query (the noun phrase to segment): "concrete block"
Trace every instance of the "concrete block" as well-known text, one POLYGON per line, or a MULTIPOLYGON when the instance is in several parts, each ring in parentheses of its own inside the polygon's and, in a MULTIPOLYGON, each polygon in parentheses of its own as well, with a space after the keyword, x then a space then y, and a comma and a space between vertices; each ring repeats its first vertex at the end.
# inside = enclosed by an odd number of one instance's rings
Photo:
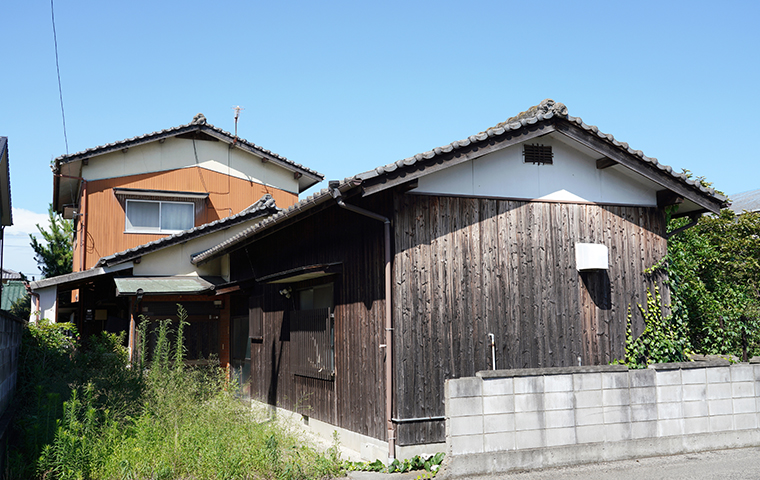
POLYGON ((526 431, 517 431, 515 434, 515 442, 517 450, 537 448, 545 446, 545 441, 544 430, 528 430, 526 431))
POLYGON ((468 416, 481 415, 483 412, 483 406, 482 397, 465 397, 461 398, 450 398, 448 403, 450 408, 447 408, 447 415, 452 418, 462 416, 468 416))
POLYGON ((683 423, 682 419, 669 419, 667 420, 658 420, 657 425, 657 436, 662 437, 679 435, 683 435, 683 423))
POLYGON ((543 393, 544 389, 544 376, 534 376, 530 377, 514 377, 514 394, 524 394, 543 393))
POLYGON ((544 396, 541 394, 516 394, 514 397, 514 407, 516 413, 544 410, 544 396))
POLYGON ((509 413, 510 414, 490 415, 485 416, 483 421, 484 433, 496 433, 514 431, 515 429, 515 414, 509 413))
POLYGON ((719 400, 708 400, 708 410, 710 415, 712 416, 731 415, 733 412, 733 403, 731 399, 721 399, 719 400))
POLYGON ((732 396, 733 398, 750 397, 754 397, 755 393, 755 389, 754 382, 731 382, 732 396))
POLYGON ((754 429, 758 427, 757 416, 756 414, 737 413, 733 417, 735 430, 739 430, 754 429))
POLYGON ((591 408, 580 408, 575 410, 575 421, 577 426, 599 425, 604 423, 604 414, 603 407, 593 407, 591 408))
POLYGON ((631 437, 631 423, 620 423, 618 424, 609 424, 605 425, 605 441, 610 442, 616 442, 625 440, 629 440, 631 437))
POLYGON ((544 393, 544 410, 557 410, 572 409, 574 405, 573 398, 573 392, 569 391, 565 392, 544 393))
POLYGON ((576 426, 576 437, 577 443, 595 443, 604 441, 605 437, 605 425, 589 425, 585 426, 576 426))
POLYGON ((705 383, 700 384, 687 384, 683 386, 683 401, 706 401, 707 397, 707 387, 705 383))
POLYGON ((577 391, 574 393, 575 399, 575 404, 576 408, 601 407, 603 402, 602 390, 591 390, 589 391, 577 391))
POLYGON ((683 410, 683 418, 700 417, 707 417, 709 414, 708 405, 707 401, 695 401, 693 402, 683 402, 682 406, 683 410))
POLYGON ((680 385, 682 384, 681 375, 681 369, 677 370, 656 371, 656 382, 657 386, 680 385))
POLYGON ((567 392, 573 390, 573 376, 569 374, 565 375, 548 375, 544 377, 544 392, 567 392))
POLYGON ((682 370, 681 376, 683 384, 705 384, 707 380, 706 373, 706 369, 702 368, 697 368, 691 369, 682 370))
POLYGON ((709 417, 710 425, 710 432, 719 432, 734 431, 733 416, 729 415, 725 415, 723 416, 713 416, 709 417))
POLYGON ((629 389, 630 399, 630 403, 635 404, 656 403, 656 387, 637 387, 629 389))
POLYGON ((631 418, 633 422, 652 421, 657 419, 657 411, 656 404, 643 404, 639 405, 631 405, 631 418))
MULTIPOLYGON (((722 399, 732 398, 732 391, 731 384, 727 382, 722 383, 708 383, 707 388, 707 400, 722 399)), ((708 374, 709 376, 709 369, 708 374)))
POLYGON ((515 440, 516 434, 513 432, 503 432, 484 435, 484 452, 512 451, 515 450, 515 440))
POLYGON ((707 380, 708 384, 719 383, 726 383, 730 381, 730 372, 729 367, 713 367, 709 368, 706 368, 706 372, 707 380))
POLYGON ((682 396, 683 390, 681 385, 659 386, 659 384, 656 388, 657 394, 656 393, 658 403, 678 402, 682 401, 682 396))
POLYGON ((603 413, 604 423, 606 424, 629 423, 631 420, 631 410, 630 406, 625 405, 623 406, 607 406, 603 407, 603 413))
POLYGON ((573 386, 575 391, 600 390, 602 387, 602 373, 584 373, 582 374, 573 374, 573 386))
POLYGON ((482 453, 484 450, 484 440, 482 435, 470 436, 452 437, 449 439, 451 447, 451 454, 456 455, 482 453))
POLYGON ((576 443, 576 439, 575 428, 557 428, 553 429, 547 429, 545 435, 545 445, 548 447, 564 445, 572 445, 576 443))
POLYGON ((629 370, 630 387, 654 387, 656 384, 656 371, 649 369, 640 369, 638 370, 629 370))
POLYGON ((514 393, 514 378, 500 378, 498 379, 482 379, 482 395, 509 395, 514 393))
POLYGON ((504 413, 510 413, 515 411, 515 400, 513 395, 501 395, 497 396, 483 396, 483 411, 485 415, 504 413))
POLYGON ((470 397, 474 397, 482 395, 482 380, 477 377, 464 377, 466 378, 451 379, 447 381, 448 391, 449 398, 470 397))
MULTIPOLYGON (((626 387, 626 389, 606 389, 602 390, 602 399, 604 406, 625 405, 630 404, 629 391, 626 387)), ((627 379, 627 375, 625 378, 627 379)))
POLYGON ((702 433, 706 433, 710 431, 709 424, 709 418, 705 416, 706 417, 701 417, 687 418, 683 420, 684 434, 689 435, 697 434, 702 433))
POLYGON ((651 438, 655 438, 657 435, 657 421, 648 421, 646 422, 635 422, 631 423, 631 439, 651 438))
POLYGON ((755 380, 753 366, 749 364, 738 364, 729 367, 731 380, 733 382, 750 382, 755 380))
POLYGON ((575 411, 571 409, 569 410, 558 410, 546 411, 544 415, 546 429, 554 428, 569 427, 575 426, 575 411))
POLYGON ((602 389, 626 389, 630 386, 629 381, 629 377, 628 372, 602 372, 602 389))
POLYGON ((478 435, 484 432, 483 423, 484 425, 484 416, 476 416, 474 417, 456 417, 450 418, 449 431, 450 436, 454 437, 459 436, 478 435))
POLYGON ((518 412, 515 416, 515 431, 527 430, 542 429, 545 427, 544 413, 542 410, 537 412, 518 412))
POLYGON ((678 419, 683 418, 682 402, 664 402, 657 404, 657 408, 658 420, 663 420, 678 419))
POLYGON ((753 396, 749 398, 734 398, 732 401, 733 413, 737 414, 756 413, 756 400, 753 396))

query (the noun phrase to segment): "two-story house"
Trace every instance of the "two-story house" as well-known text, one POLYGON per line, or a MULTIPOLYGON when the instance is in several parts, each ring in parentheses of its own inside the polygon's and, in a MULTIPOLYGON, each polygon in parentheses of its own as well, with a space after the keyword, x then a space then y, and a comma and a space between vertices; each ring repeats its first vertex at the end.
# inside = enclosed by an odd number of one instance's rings
POLYGON ((184 259, 186 249, 202 249, 235 234, 242 224, 272 214, 297 202, 299 193, 321 181, 321 174, 209 124, 201 113, 191 123, 92 148, 56 158, 53 163, 53 208, 75 223, 73 273, 33 283, 33 309, 39 316, 58 321, 73 321, 85 336, 104 330, 115 331, 126 330, 136 315, 158 316, 174 314, 178 300, 188 303, 189 318, 196 323, 189 335, 198 339, 197 355, 217 354, 229 348, 223 340, 225 306, 208 302, 206 294, 224 281, 227 265, 221 262, 208 268, 198 269, 184 259), (118 288, 131 288, 128 278, 153 278, 154 291, 144 287, 145 294, 154 299, 153 308, 141 307, 140 311, 118 288), (106 266, 107 258, 127 259, 115 267, 106 266), (152 252, 151 262, 142 262, 142 256, 152 252))

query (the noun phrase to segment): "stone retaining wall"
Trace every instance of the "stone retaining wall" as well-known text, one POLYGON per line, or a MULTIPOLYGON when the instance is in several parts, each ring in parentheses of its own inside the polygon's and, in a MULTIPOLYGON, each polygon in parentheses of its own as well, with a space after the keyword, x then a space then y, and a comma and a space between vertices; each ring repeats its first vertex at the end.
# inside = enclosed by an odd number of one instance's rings
POLYGON ((643 370, 629 370, 623 366, 579 367, 493 371, 479 372, 476 377, 448 380, 445 387, 446 405, 447 475, 455 477, 695 451, 760 445, 760 365, 742 364, 730 365, 724 361, 655 365, 643 370))

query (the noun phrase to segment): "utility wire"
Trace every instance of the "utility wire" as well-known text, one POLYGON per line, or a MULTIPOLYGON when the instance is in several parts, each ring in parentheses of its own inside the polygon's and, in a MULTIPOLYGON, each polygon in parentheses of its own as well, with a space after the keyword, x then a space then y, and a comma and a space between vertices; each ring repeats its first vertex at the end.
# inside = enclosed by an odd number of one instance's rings
POLYGON ((59 65, 58 48, 56 31, 55 24, 55 20, 53 4, 53 0, 50 1, 51 11, 52 27, 53 31, 55 51, 56 66, 58 83, 60 103, 62 116, 63 130, 64 137, 66 150, 66 154, 69 155, 69 150, 67 136, 66 125, 62 92, 60 72, 59 65))

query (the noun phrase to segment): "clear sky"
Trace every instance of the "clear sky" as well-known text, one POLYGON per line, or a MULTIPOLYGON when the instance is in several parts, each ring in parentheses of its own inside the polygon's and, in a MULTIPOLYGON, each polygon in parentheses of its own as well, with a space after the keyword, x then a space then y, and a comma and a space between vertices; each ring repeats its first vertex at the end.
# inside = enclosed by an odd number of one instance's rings
MULTIPOLYGON (((760 169, 756 149, 758 116, 753 93, 760 84, 760 1, 515 2, 356 2, 232 2, 135 0, 128 2, 57 0, 55 16, 69 153, 189 122, 200 111, 216 126, 232 132, 235 104, 244 107, 239 124, 239 136, 325 174, 326 180, 347 177, 473 135, 548 98, 567 104, 570 113, 674 168, 687 168, 729 194, 760 188, 760 169)), ((8 137, 15 226, 6 231, 5 267, 33 275, 37 273, 27 238, 37 222, 47 223, 45 213, 52 198, 51 159, 66 153, 58 92, 50 2, 45 0, 6 1, 0 10, 0 135, 8 137)))

